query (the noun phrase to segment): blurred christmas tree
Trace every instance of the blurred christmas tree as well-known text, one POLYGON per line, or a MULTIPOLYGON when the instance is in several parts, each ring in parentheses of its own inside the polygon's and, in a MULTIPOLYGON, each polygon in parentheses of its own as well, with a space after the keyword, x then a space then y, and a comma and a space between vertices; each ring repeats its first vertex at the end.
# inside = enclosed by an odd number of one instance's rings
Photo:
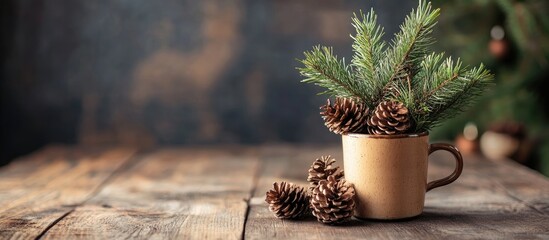
POLYGON ((483 130, 498 122, 516 122, 524 125, 528 137, 534 144, 528 159, 528 165, 549 176, 549 57, 549 0, 451 0, 434 2, 434 6, 442 8, 442 12, 435 36, 440 41, 435 46, 453 56, 461 56, 463 61, 473 65, 483 62, 496 76, 495 85, 491 91, 484 95, 476 105, 471 107, 467 112, 435 129, 431 132, 432 138, 443 139, 452 139, 461 132, 466 123, 472 121, 483 130))

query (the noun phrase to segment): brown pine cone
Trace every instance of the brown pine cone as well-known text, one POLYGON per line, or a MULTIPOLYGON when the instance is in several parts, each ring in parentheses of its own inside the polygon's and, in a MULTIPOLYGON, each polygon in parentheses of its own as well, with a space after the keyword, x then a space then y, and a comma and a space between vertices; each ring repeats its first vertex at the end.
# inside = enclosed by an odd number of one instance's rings
POLYGON ((269 205, 270 211, 274 213, 277 218, 290 219, 299 217, 303 215, 309 211, 309 197, 304 188, 299 186, 295 186, 294 184, 285 182, 280 183, 276 182, 273 185, 274 189, 267 191, 265 200, 269 205))
POLYGON ((337 181, 333 176, 329 176, 327 180, 320 181, 318 187, 314 189, 311 199, 311 204, 312 214, 316 217, 318 221, 329 224, 335 224, 343 222, 352 216, 355 205, 354 199, 355 191, 353 186, 344 180, 337 181))
POLYGON ((340 166, 333 167, 332 165, 336 160, 329 155, 327 156, 321 156, 321 158, 316 159, 313 163, 308 171, 308 176, 307 181, 310 182, 309 191, 312 192, 314 188, 318 186, 319 181, 326 180, 329 176, 333 175, 336 181, 338 181, 343 178, 344 174, 343 170, 340 170, 340 166))
POLYGON ((373 112, 371 117, 367 120, 368 127, 368 131, 370 134, 383 135, 399 134, 404 133, 411 127, 411 121, 408 109, 404 105, 403 103, 394 101, 382 101, 376 108, 373 112))
POLYGON ((359 133, 367 131, 367 122, 369 110, 367 106, 350 98, 341 98, 337 97, 332 107, 330 100, 329 98, 326 104, 320 108, 322 110, 320 114, 325 122, 325 124, 331 132, 338 134, 355 133, 359 133))

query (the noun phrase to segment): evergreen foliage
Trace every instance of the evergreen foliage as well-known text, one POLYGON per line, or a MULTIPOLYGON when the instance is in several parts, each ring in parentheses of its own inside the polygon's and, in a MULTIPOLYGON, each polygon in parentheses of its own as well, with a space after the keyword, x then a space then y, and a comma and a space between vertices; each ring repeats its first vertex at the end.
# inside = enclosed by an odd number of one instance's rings
POLYGON ((521 145, 521 149, 526 149, 512 158, 549 176, 549 107, 549 94, 547 94, 549 73, 549 13, 549 0, 447 0, 433 2, 433 6, 441 7, 443 13, 439 19, 438 29, 432 35, 438 38, 438 43, 432 47, 439 51, 443 50, 453 55, 460 56, 463 61, 473 65, 483 62, 496 76, 494 80, 495 85, 464 113, 457 116, 430 131, 430 139, 453 139, 462 132, 465 125, 470 122, 478 126, 480 133, 502 123, 513 123, 525 126, 526 136, 521 145), (489 34, 494 26, 501 26, 504 31, 503 39, 497 41, 489 34), (504 55, 495 55, 490 47, 493 42, 504 42, 504 55))
POLYGON ((463 65, 459 59, 455 61, 450 58, 443 59, 445 54, 429 53, 429 47, 434 41, 431 35, 441 10, 432 8, 431 3, 421 0, 416 10, 411 11, 390 44, 385 43, 382 39, 384 33, 383 28, 377 25, 377 17, 373 9, 365 14, 361 12, 352 16, 352 24, 356 31, 355 35, 350 37, 354 40, 353 47, 354 54, 351 64, 347 65, 343 59, 339 60, 333 53, 332 49, 328 47, 316 46, 310 51, 304 52, 305 58, 301 61, 304 66, 298 69, 304 78, 303 82, 316 84, 327 89, 320 94, 326 94, 337 97, 350 97, 359 99, 372 110, 381 102, 385 100, 401 101, 409 110, 414 123, 411 132, 420 132, 427 131, 444 120, 454 116, 465 108, 474 98, 482 93, 493 78, 489 71, 485 69, 483 65, 471 69, 463 65))

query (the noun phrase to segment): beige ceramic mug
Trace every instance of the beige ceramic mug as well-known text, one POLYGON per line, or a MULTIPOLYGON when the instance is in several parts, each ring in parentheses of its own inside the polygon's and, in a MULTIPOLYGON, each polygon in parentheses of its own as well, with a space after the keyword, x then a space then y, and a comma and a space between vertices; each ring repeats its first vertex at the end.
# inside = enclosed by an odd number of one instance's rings
POLYGON ((421 214, 424 206, 425 193, 431 189, 449 184, 456 180, 462 172, 463 162, 461 154, 454 146, 443 143, 429 144, 428 132, 419 134, 399 135, 382 135, 350 134, 342 135, 345 179, 354 184, 356 195, 356 201, 355 216, 359 218, 378 219, 399 219, 413 217, 421 214), (453 173, 444 178, 427 183, 428 155, 437 150, 446 150, 454 155, 456 162, 456 167, 453 173))

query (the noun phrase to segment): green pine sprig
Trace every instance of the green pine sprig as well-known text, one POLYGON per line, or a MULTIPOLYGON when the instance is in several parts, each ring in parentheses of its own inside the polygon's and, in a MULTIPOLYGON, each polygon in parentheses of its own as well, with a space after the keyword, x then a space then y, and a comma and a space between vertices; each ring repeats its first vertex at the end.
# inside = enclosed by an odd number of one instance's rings
POLYGON ((411 82, 414 75, 418 70, 420 64, 424 57, 428 52, 428 47, 435 42, 430 35, 437 22, 436 20, 440 13, 440 9, 432 9, 430 2, 420 1, 417 10, 412 10, 410 14, 406 17, 405 21, 400 27, 400 31, 395 36, 392 42, 387 56, 384 60, 381 70, 386 89, 392 84, 405 81, 411 92, 411 82))
POLYGON ((316 46, 310 51, 304 53, 305 59, 301 61, 305 67, 300 69, 300 74, 306 78, 301 82, 312 83, 327 89, 320 94, 328 94, 333 96, 350 97, 357 97, 361 95, 360 89, 359 85, 350 73, 350 66, 346 65, 344 59, 340 60, 334 55, 331 47, 326 47, 316 46))
POLYGON ((373 109, 378 99, 377 98, 382 94, 382 89, 384 84, 381 80, 381 76, 379 74, 379 66, 384 57, 383 50, 385 47, 385 42, 381 41, 384 34, 384 29, 377 24, 377 16, 372 8, 366 15, 361 11, 357 17, 356 13, 352 19, 353 25, 356 31, 356 35, 350 37, 354 40, 353 47, 354 54, 351 65, 355 71, 357 80, 362 83, 367 82, 370 84, 359 84, 361 95, 359 97, 367 104, 369 108, 373 109))
POLYGON ((441 9, 433 9, 430 2, 420 0, 417 9, 411 11, 390 44, 386 44, 382 39, 384 33, 383 28, 377 24, 377 16, 372 8, 367 14, 361 12, 352 16, 352 24, 357 34, 350 36, 354 41, 352 46, 354 54, 351 62, 348 66, 343 59, 339 60, 333 53, 332 48, 319 46, 315 46, 312 50, 304 53, 305 59, 299 60, 304 66, 298 69, 305 78, 302 82, 315 84, 327 89, 320 93, 338 97, 349 97, 358 98, 372 110, 382 101, 389 100, 401 101, 408 108, 414 123, 413 132, 421 132, 426 131, 461 112, 492 83, 493 75, 482 65, 471 69, 464 67, 459 59, 455 61, 450 58, 443 59, 444 53, 429 53, 429 46, 435 42, 431 35, 441 9))

